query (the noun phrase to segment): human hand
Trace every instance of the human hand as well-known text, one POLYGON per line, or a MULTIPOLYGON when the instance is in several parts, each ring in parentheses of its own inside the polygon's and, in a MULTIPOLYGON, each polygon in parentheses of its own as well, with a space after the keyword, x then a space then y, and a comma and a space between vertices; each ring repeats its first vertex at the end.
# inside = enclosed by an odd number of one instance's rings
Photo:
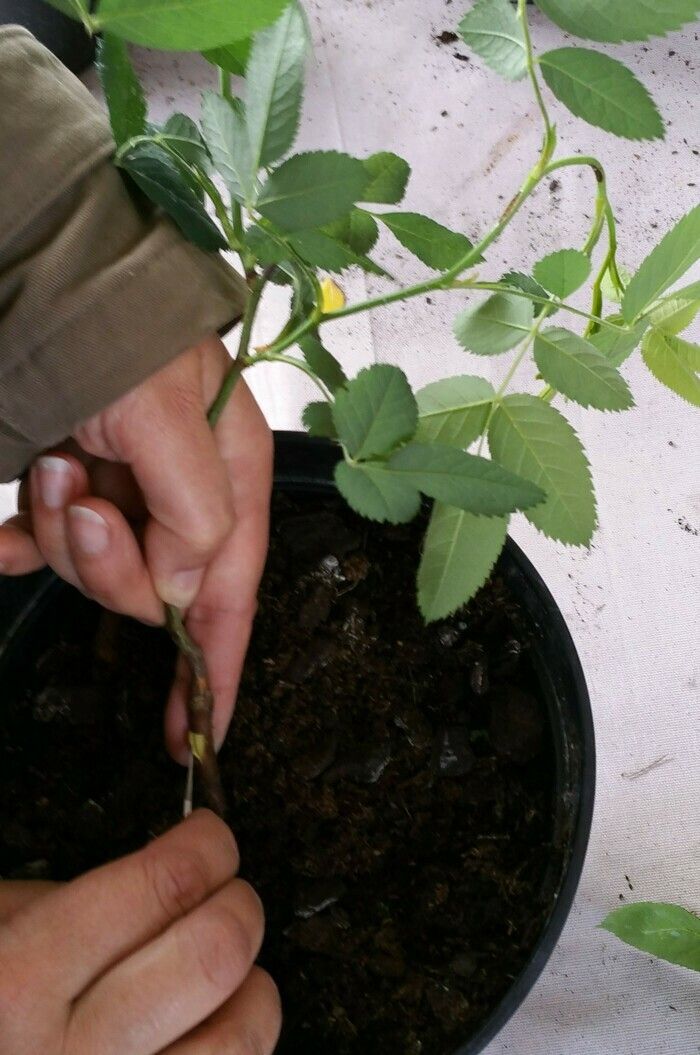
MULTIPOLYGON (((183 354, 106 409, 78 427, 71 441, 36 460, 21 494, 19 515, 0 528, 0 568, 7 574, 24 574, 48 563, 58 574, 109 609, 157 624, 163 621, 163 601, 187 610, 187 630, 204 651, 214 700, 214 732, 217 745, 223 740, 231 715, 255 611, 257 590, 267 550, 269 505, 272 476, 272 436, 245 382, 240 381, 213 432, 205 416, 232 362, 221 341, 213 336, 183 354)), ((188 759, 186 701, 189 685, 188 666, 181 657, 166 714, 166 739, 171 753, 183 764, 188 759)))
POLYGON ((222 1055, 270 1055, 277 1042, 281 1020, 279 997, 271 977, 253 965, 261 944, 265 922, 260 901, 250 885, 235 877, 239 861, 235 842, 227 826, 207 811, 198 811, 176 828, 137 853, 85 875, 67 885, 31 884, 0 884, 0 1055, 222 1055))

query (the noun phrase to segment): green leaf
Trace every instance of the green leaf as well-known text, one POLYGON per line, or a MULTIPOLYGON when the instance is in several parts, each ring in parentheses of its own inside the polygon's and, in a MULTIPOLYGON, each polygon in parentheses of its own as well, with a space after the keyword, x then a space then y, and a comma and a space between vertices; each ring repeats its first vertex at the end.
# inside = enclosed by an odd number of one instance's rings
POLYGON ((286 244, 257 225, 251 225, 244 234, 244 242, 246 246, 260 264, 267 266, 274 264, 280 264, 291 257, 291 252, 286 244))
POLYGON ((329 390, 333 393, 347 384, 348 380, 340 363, 323 345, 318 337, 308 335, 299 340, 299 346, 306 362, 320 380, 324 382, 329 390))
POLYGON ((224 46, 202 52, 203 56, 212 64, 236 76, 244 76, 252 45, 252 38, 244 38, 224 46))
POLYGON ((394 153, 388 152, 380 152, 372 155, 363 162, 371 180, 364 192, 363 200, 372 203, 397 204, 403 199, 410 174, 410 167, 406 161, 394 153))
POLYGON ((535 264, 533 271, 534 278, 551 293, 562 299, 567 297, 581 287, 585 282, 590 274, 591 266, 589 258, 583 253, 575 249, 562 249, 548 255, 535 264))
POLYGON ((188 163, 197 165, 206 171, 212 166, 204 140, 195 122, 185 114, 179 113, 173 113, 159 132, 167 138, 169 147, 188 163))
POLYGON ((319 401, 308 404, 304 409, 302 416, 302 422, 309 435, 319 437, 335 439, 337 435, 333 421, 330 404, 326 401, 319 401))
POLYGON ((352 458, 364 459, 387 454, 399 444, 411 438, 416 431, 418 416, 416 401, 405 375, 398 367, 379 364, 364 369, 342 389, 337 392, 333 410, 333 416, 339 437, 352 458))
POLYGON ((148 197, 168 213, 188 239, 203 250, 213 251, 226 248, 226 243, 221 233, 207 213, 203 205, 178 168, 176 164, 162 148, 152 143, 142 143, 129 150, 119 162, 148 197))
POLYGON ((352 266, 360 266, 363 270, 380 275, 384 274, 383 269, 367 257, 359 255, 347 246, 319 230, 308 230, 289 237, 289 243, 302 259, 313 267, 334 273, 338 273, 352 266))
MULTIPOLYGON (((681 219, 662 239, 646 258, 628 285, 622 302, 622 312, 625 319, 631 322, 673 284, 680 279, 687 270, 700 259, 700 204, 681 219)), ((694 299, 680 290, 676 295, 689 299, 694 299)))
POLYGON ((467 236, 453 232, 427 217, 417 213, 383 213, 378 217, 391 231, 401 244, 430 268, 441 271, 446 270, 459 262, 474 248, 467 236))
POLYGON ((573 113, 593 125, 622 137, 637 140, 664 138, 664 125, 653 101, 647 90, 631 71, 619 61, 601 53, 583 48, 561 48, 543 54, 539 59, 545 81, 558 99, 573 113))
POLYGON ((148 47, 170 50, 203 51, 247 37, 275 21, 286 6, 288 0, 101 0, 97 14, 92 17, 93 24, 100 31, 107 30, 135 43, 148 47))
POLYGON ((107 32, 97 42, 97 67, 108 108, 111 127, 116 143, 120 145, 132 138, 144 134, 146 126, 147 107, 142 89, 129 58, 127 47, 123 41, 107 32))
POLYGON ((700 312, 700 300, 686 300, 678 298, 673 298, 661 304, 649 314, 649 322, 658 329, 671 334, 676 335, 690 326, 700 312))
POLYGON ((288 152, 296 137, 300 115, 308 37, 305 20, 296 3, 290 3, 274 25, 255 35, 247 68, 246 120, 255 170, 270 165, 288 152))
POLYGON ((419 421, 416 436, 417 441, 439 443, 465 449, 483 432, 495 393, 492 384, 481 377, 463 375, 441 380, 428 385, 416 393, 419 413, 419 421))
POLYGON ((345 216, 362 197, 367 181, 367 173, 362 162, 343 153, 319 151, 294 155, 274 171, 263 188, 258 201, 258 210, 280 229, 291 232, 324 226, 345 216))
POLYGON ((232 195, 240 201, 250 201, 254 200, 256 175, 252 160, 245 123, 239 111, 225 98, 212 91, 205 91, 202 98, 202 126, 205 140, 215 166, 232 195))
POLYGON ((324 227, 324 233, 341 242, 357 254, 364 255, 371 251, 377 241, 379 233, 377 224, 373 216, 361 209, 353 208, 348 215, 324 227))
POLYGON ((527 55, 523 31, 513 6, 506 0, 478 0, 475 6, 465 16, 459 26, 460 33, 465 42, 496 72, 511 80, 518 80, 525 76, 527 69, 527 55))
POLYGON ((478 515, 501 516, 518 509, 527 509, 544 499, 544 492, 537 486, 519 476, 500 467, 490 460, 439 444, 411 443, 392 454, 386 468, 430 497, 478 515))
POLYGON ((693 350, 697 346, 652 327, 645 336, 642 343, 642 357, 649 370, 661 383, 693 405, 700 406, 700 378, 692 364, 695 358, 693 350))
POLYGON ((697 916, 679 906, 668 903, 642 902, 620 907, 605 918, 600 926, 633 947, 667 961, 700 972, 700 921, 697 916))
POLYGON ((604 355, 585 339, 563 328, 548 328, 537 335, 534 346, 534 358, 544 381, 567 397, 585 407, 593 407, 600 410, 622 410, 630 408, 633 404, 632 395, 624 379, 604 355))
POLYGON ((641 342, 642 337, 648 325, 647 320, 642 320, 634 326, 628 330, 627 325, 621 315, 610 315, 604 321, 614 324, 617 328, 617 332, 607 327, 602 328, 596 333, 588 337, 588 341, 600 352, 604 355, 610 364, 615 367, 621 366, 641 342))
POLYGON ((509 350, 522 341, 531 328, 533 320, 533 304, 527 300, 507 294, 498 293, 491 296, 476 307, 466 309, 457 316, 454 323, 454 333, 462 347, 479 355, 496 355, 509 350))
POLYGON ((412 487, 386 470, 384 463, 378 462, 365 462, 354 466, 342 461, 337 464, 335 471, 335 481, 338 489, 353 510, 366 518, 381 522, 404 523, 414 518, 419 511, 421 499, 418 490, 412 487))
POLYGON ((697 18, 700 11, 700 0, 536 0, 538 7, 564 30, 580 37, 610 43, 645 40, 654 35, 664 35, 697 18))
MULTIPOLYGON (((537 297, 545 299, 550 299, 547 291, 537 282, 531 276, 518 272, 512 271, 503 275, 500 281, 531 296, 537 297)), ((534 315, 536 319, 547 306, 533 301, 534 315)), ((550 310, 550 315, 556 314, 556 310, 550 310)))
POLYGON ((679 353, 691 369, 697 372, 700 371, 700 345, 689 341, 679 340, 680 346, 679 353))
POLYGON ((698 281, 674 291, 674 297, 686 300, 693 300, 700 299, 700 281, 698 281))
POLYGON ((505 543, 508 521, 507 517, 487 517, 477 516, 436 501, 425 537, 418 575, 418 599, 420 609, 427 622, 445 618, 471 599, 487 580, 505 543))
POLYGON ((525 514, 535 527, 550 537, 572 545, 588 545, 596 526, 595 500, 588 462, 578 437, 568 422, 554 407, 535 396, 516 394, 504 398, 494 412, 489 429, 489 444, 492 456, 497 463, 529 479, 541 487, 547 495, 546 501, 525 514))

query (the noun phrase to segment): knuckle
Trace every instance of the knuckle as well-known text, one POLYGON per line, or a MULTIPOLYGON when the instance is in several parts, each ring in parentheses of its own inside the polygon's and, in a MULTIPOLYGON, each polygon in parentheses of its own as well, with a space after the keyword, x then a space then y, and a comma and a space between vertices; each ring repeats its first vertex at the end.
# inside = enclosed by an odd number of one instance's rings
POLYGON ((191 420, 194 417, 201 417, 203 413, 203 403, 201 392, 193 385, 179 379, 169 379, 168 384, 163 384, 161 393, 164 410, 169 418, 172 414, 176 419, 191 420))
POLYGON ((196 969, 207 984, 224 997, 228 996, 235 990, 247 973, 257 950, 250 928, 237 912, 221 904, 210 904, 199 919, 194 919, 186 929, 185 941, 195 962, 196 969))
POLYGON ((232 531, 234 524, 234 516, 231 502, 222 499, 213 506, 206 516, 199 518, 191 524, 188 533, 188 542, 199 552, 204 554, 214 552, 222 544, 232 531))
POLYGON ((220 847, 225 846, 229 853, 231 861, 231 870, 232 874, 237 870, 239 859, 238 845, 234 833, 227 823, 210 809, 202 807, 194 811, 189 823, 198 825, 201 829, 201 834, 197 837, 208 845, 220 847))
POLYGON ((201 856, 197 853, 187 850, 170 851, 156 845, 145 849, 143 856, 143 864, 146 886, 152 893, 166 919, 176 919, 186 914, 205 899, 209 892, 210 883, 207 868, 201 856))
POLYGON ((188 625, 211 626, 232 616, 243 621, 252 623, 257 612, 258 602, 256 597, 242 597, 237 592, 233 591, 220 599, 208 601, 195 601, 188 611, 188 625))

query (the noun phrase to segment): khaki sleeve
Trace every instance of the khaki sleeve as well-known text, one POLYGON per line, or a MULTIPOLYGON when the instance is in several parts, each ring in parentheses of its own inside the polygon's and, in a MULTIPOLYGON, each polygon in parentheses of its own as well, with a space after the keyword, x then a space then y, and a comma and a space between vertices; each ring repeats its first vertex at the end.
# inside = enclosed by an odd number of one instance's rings
POLYGON ((245 283, 219 256, 207 254, 189 244, 169 220, 141 199, 110 161, 114 146, 106 116, 81 83, 26 31, 15 26, 0 28, 0 481, 17 477, 38 451, 67 437, 77 423, 94 414, 208 334, 223 330, 240 316, 245 298, 245 283))

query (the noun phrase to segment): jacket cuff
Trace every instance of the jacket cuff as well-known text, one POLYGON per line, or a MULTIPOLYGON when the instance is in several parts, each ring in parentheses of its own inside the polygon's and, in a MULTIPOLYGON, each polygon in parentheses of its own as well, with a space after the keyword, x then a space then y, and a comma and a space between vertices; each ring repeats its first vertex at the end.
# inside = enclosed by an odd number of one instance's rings
MULTIPOLYGON (((52 140, 60 158, 48 156, 39 127, 49 127, 39 118, 35 143, 25 143, 24 179, 38 190, 24 216, 0 237, 0 481, 17 477, 39 451, 64 440, 80 422, 98 412, 207 335, 226 328, 242 314, 246 293, 245 281, 218 256, 207 254, 186 242, 175 226, 140 198, 109 160, 111 138, 105 117, 75 79, 43 58, 44 50, 31 39, 22 49, 40 57, 39 74, 24 65, 22 74, 34 84, 33 106, 48 109, 72 131, 65 144, 52 140), (43 193, 47 167, 61 174, 60 193, 43 193), (39 91, 34 77, 48 78, 39 91), (82 136, 85 152, 76 151, 76 143, 82 136)), ((2 142, 1 150, 10 149, 11 142, 2 142)), ((0 115, 0 133, 7 119, 0 115)))

